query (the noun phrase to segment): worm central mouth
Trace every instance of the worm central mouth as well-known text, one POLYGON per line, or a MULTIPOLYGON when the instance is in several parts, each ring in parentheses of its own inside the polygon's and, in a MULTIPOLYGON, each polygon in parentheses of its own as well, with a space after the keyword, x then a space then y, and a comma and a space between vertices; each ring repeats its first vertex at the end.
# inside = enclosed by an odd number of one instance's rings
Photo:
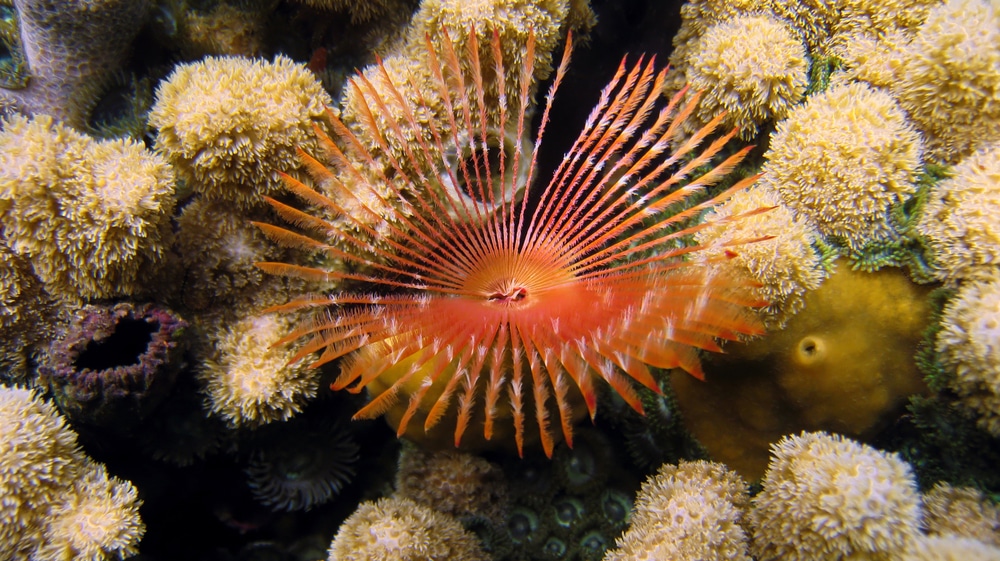
POLYGON ((527 289, 523 287, 512 287, 506 290, 497 291, 492 293, 487 296, 488 301, 497 303, 506 304, 516 303, 525 299, 528 293, 527 289))

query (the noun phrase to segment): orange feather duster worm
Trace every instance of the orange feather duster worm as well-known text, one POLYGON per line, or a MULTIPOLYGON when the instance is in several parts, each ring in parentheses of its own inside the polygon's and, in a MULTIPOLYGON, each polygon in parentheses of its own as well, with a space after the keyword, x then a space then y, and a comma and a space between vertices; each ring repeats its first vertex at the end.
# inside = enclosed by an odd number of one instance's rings
MULTIPOLYGON (((537 149, 529 152, 518 139, 510 149, 489 148, 496 134, 488 121, 521 139, 528 121, 533 41, 529 40, 520 71, 509 75, 494 34, 491 65, 479 64, 475 33, 471 33, 464 76, 457 49, 446 39, 441 54, 428 45, 427 63, 448 116, 447 124, 404 144, 403 157, 380 156, 391 161, 391 173, 380 172, 379 160, 339 119, 331 115, 336 142, 319 132, 335 168, 331 171, 306 154, 302 155, 320 191, 285 176, 288 189, 315 209, 307 213, 270 199, 278 214, 311 236, 266 224, 257 224, 270 238, 289 246, 319 252, 364 273, 272 262, 257 265, 271 273, 363 287, 371 292, 342 291, 299 298, 272 311, 325 307, 317 319, 289 334, 285 341, 308 338, 298 358, 320 351, 316 366, 348 355, 332 388, 359 391, 395 368, 392 378, 355 417, 374 418, 400 403, 402 386, 412 387, 398 428, 401 435, 420 407, 425 408, 424 430, 432 429, 446 413, 457 417, 453 438, 457 446, 477 409, 485 439, 492 437, 499 407, 509 411, 519 453, 523 447, 526 415, 534 415, 544 451, 550 456, 555 442, 550 423, 559 422, 564 439, 572 446, 571 392, 581 398, 593 419, 597 401, 595 383, 603 379, 640 413, 641 405, 630 379, 659 392, 649 367, 680 368, 701 378, 697 349, 720 351, 716 340, 763 333, 750 307, 765 305, 751 296, 751 286, 730 276, 718 262, 732 256, 732 250, 705 252, 708 247, 685 243, 692 233, 709 225, 695 223, 701 212, 754 182, 753 176, 702 202, 691 200, 732 170, 746 156, 746 148, 697 176, 736 132, 709 141, 721 116, 670 151, 680 125, 694 110, 698 95, 685 102, 683 91, 657 110, 665 71, 656 72, 652 60, 620 65, 571 149, 541 192, 533 192, 537 149), (437 156, 464 139, 473 139, 470 156, 453 165, 437 156), (520 80, 520 100, 506 100, 508 80, 520 80), (497 98, 488 102, 482 84, 495 79, 497 98), (388 216, 376 228, 371 220, 387 208, 388 216), (465 185, 466 197, 442 185, 465 185), (507 177, 523 167, 527 163, 527 177, 507 177), (525 191, 515 198, 515 183, 525 191)), ((391 106, 406 106, 399 90, 390 85, 388 94, 378 92, 363 74, 349 84, 368 107, 363 124, 378 138, 404 139, 399 123, 381 124, 372 114, 391 106)), ((569 64, 568 42, 546 101, 537 140, 541 144, 553 98, 569 64)), ((402 127, 420 128, 412 112, 402 111, 402 127)), ((726 218, 728 222, 765 209, 726 218)))

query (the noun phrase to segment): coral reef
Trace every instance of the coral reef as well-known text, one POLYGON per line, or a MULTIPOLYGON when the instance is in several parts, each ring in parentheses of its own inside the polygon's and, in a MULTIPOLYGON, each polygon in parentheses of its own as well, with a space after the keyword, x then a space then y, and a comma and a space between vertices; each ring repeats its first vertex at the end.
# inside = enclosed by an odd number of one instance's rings
POLYGON ((160 156, 146 150, 142 144, 129 140, 96 141, 44 116, 32 120, 16 116, 6 122, 0 136, 0 217, 4 223, 3 237, 14 251, 30 260, 33 270, 49 293, 70 301, 138 294, 162 263, 169 238, 170 217, 174 207, 174 177, 172 169, 160 156))
POLYGON ((272 62, 254 61, 236 57, 209 57, 197 62, 178 65, 169 77, 157 87, 155 104, 149 115, 150 125, 158 129, 156 147, 176 167, 179 177, 208 200, 225 201, 246 209, 263 204, 262 196, 276 193, 282 187, 279 172, 293 173, 301 167, 296 149, 315 152, 318 148, 312 126, 324 122, 326 107, 333 102, 313 74, 305 66, 279 55, 272 62))
POLYGON ((919 537, 910 548, 898 557, 901 561, 993 561, 1000 558, 1000 548, 973 539, 953 536, 919 537))
POLYGON ((701 461, 662 466, 655 475, 645 482, 638 494, 629 529, 616 541, 616 548, 608 552, 603 561, 638 561, 648 559, 669 559, 677 561, 698 560, 731 560, 750 561, 747 536, 744 529, 744 513, 749 503, 746 485, 740 477, 722 465, 701 461))
POLYGON ((412 8, 413 0, 372 0, 364 2, 357 2, 350 0, 295 0, 302 4, 321 9, 342 12, 349 12, 352 23, 362 23, 372 20, 390 13, 408 10, 412 8))
POLYGON ((783 329, 753 342, 727 344, 725 353, 706 363, 706 382, 701 383, 676 374, 670 378, 685 425, 713 457, 753 481, 761 476, 768 461, 768 446, 786 434, 803 430, 829 430, 857 438, 870 438, 904 408, 909 396, 926 391, 922 375, 912 357, 930 320, 926 288, 914 284, 902 270, 884 269, 871 274, 852 270, 840 262, 835 271, 819 288, 806 294, 802 308, 783 329))
POLYGON ((58 121, 80 129, 84 128, 88 119, 87 111, 100 89, 96 87, 109 79, 125 60, 129 46, 140 30, 153 4, 150 0, 13 0, 13 5, 6 8, 5 20, 16 20, 17 26, 5 36, 4 43, 17 43, 17 49, 6 48, 4 52, 14 52, 21 62, 17 70, 24 76, 22 84, 0 84, 0 106, 11 101, 18 111, 32 116, 49 115, 58 121))
POLYGON ((470 561, 488 561, 488 557, 481 549, 474 536, 466 531, 455 519, 403 498, 386 498, 373 502, 365 502, 347 519, 337 532, 329 551, 329 561, 449 561, 458 559, 470 561))
POLYGON ((4 244, 0 242, 0 381, 8 382, 15 381, 24 382, 32 376, 35 351, 54 334, 56 320, 56 307, 50 296, 42 290, 40 281, 33 275, 29 260, 17 255, 4 244))
POLYGON ((974 539, 1000 549, 1000 508, 980 491, 972 488, 957 488, 945 483, 940 482, 923 495, 923 514, 922 525, 928 536, 954 536, 974 539))
POLYGON ((394 497, 408 499, 439 512, 461 519, 468 517, 482 517, 496 523, 502 523, 508 511, 507 482, 500 467, 480 457, 454 450, 426 452, 411 444, 403 444, 396 476, 394 497))
POLYGON ((785 437, 773 447, 773 457, 763 480, 763 490, 753 498, 749 519, 753 532, 751 551, 759 561, 776 559, 821 561, 857 557, 888 559, 903 552, 910 543, 920 535, 920 497, 910 466, 893 454, 885 453, 837 435, 804 432, 800 435, 785 437))
POLYGON ((149 304, 138 305, 120 303, 112 306, 87 306, 79 310, 57 340, 51 343, 38 368, 39 384, 47 389, 62 412, 75 422, 125 430, 135 425, 161 403, 168 394, 182 365, 186 344, 184 335, 187 323, 168 310, 149 304))
POLYGON ((889 239, 895 235, 888 217, 890 208, 900 203, 916 191, 915 182, 922 151, 921 138, 892 97, 863 83, 839 85, 810 98, 778 124, 765 157, 763 182, 778 191, 787 207, 813 220, 823 235, 835 238, 851 250, 857 250, 868 243, 889 239))

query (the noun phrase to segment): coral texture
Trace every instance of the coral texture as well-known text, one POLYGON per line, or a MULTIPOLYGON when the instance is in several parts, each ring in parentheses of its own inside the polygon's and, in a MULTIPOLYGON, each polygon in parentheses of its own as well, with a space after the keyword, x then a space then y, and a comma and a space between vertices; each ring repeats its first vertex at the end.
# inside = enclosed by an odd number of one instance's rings
POLYGON ((915 181, 922 151, 921 139, 891 96, 862 83, 853 83, 836 87, 810 98, 778 124, 765 157, 765 182, 779 192, 786 205, 811 219, 823 234, 841 240, 848 248, 857 249, 870 242, 887 239, 893 235, 888 216, 889 209, 916 191, 915 181))
POLYGON ((245 209, 261 204, 263 195, 274 194, 282 185, 278 172, 293 173, 301 166, 296 149, 314 152, 317 146, 312 126, 323 122, 326 107, 333 102, 311 71, 280 54, 273 62, 248 60, 237 57, 209 57, 194 63, 178 65, 167 79, 158 86, 155 105, 149 115, 149 123, 158 130, 157 147, 175 166, 181 179, 208 199, 226 201, 245 209))
POLYGON ((37 347, 53 335, 57 308, 48 294, 43 291, 40 281, 34 275, 28 260, 16 254, 0 241, 0 380, 26 380, 34 374, 34 367, 31 357, 37 347))
POLYGON ((994 561, 1000 558, 1000 548, 974 539, 956 536, 932 536, 918 538, 908 550, 898 557, 901 561, 994 561))
POLYGON ((1000 549, 1000 507, 988 498, 979 490, 968 487, 956 488, 947 483, 940 482, 923 495, 923 527, 929 536, 946 536, 950 535, 978 540, 1000 549))
POLYGON ((698 561, 729 560, 750 561, 747 536, 743 528, 745 512, 749 502, 746 485, 740 477, 722 465, 703 461, 695 461, 673 465, 665 464, 652 476, 644 482, 637 498, 629 529, 617 540, 616 547, 605 555, 604 561, 636 561, 658 559, 669 559, 675 561, 698 561))
POLYGON ((459 518, 474 516, 484 517, 499 522, 503 521, 507 513, 507 481, 499 467, 480 457, 458 451, 450 450, 435 452, 427 452, 409 444, 402 450, 396 476, 394 497, 409 499, 433 510, 459 518))
POLYGON ((838 435, 804 432, 784 438, 773 447, 773 457, 762 482, 763 490, 754 497, 749 519, 753 529, 752 552, 758 560, 818 561, 849 558, 892 559, 920 535, 920 496, 910 466, 894 454, 882 452, 838 435))
POLYGON ((386 498, 371 502, 364 502, 357 509, 340 527, 330 547, 329 561, 450 561, 460 559, 464 561, 486 561, 490 558, 482 551, 474 535, 468 532, 453 518, 407 499, 397 498, 386 498))

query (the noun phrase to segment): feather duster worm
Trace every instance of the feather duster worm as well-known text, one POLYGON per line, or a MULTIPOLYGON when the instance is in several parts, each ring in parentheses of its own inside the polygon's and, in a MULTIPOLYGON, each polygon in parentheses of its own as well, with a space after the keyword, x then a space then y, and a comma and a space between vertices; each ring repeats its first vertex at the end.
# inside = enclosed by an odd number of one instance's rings
MULTIPOLYGON (((534 41, 529 39, 520 72, 507 74, 496 34, 483 52, 493 52, 493 62, 479 61, 480 51, 472 32, 465 65, 448 39, 439 54, 428 44, 427 62, 447 115, 441 128, 433 126, 406 147, 404 162, 384 152, 377 158, 333 115, 336 142, 319 132, 335 170, 302 153, 319 191, 286 176, 288 191, 314 207, 310 214, 269 199, 279 216, 313 235, 309 236, 268 224, 257 224, 266 235, 283 244, 320 253, 362 272, 278 263, 258 263, 267 272, 347 285, 362 284, 374 293, 342 291, 298 298, 271 311, 325 307, 325 311, 283 340, 309 339, 296 359, 320 352, 314 366, 347 356, 333 389, 383 388, 354 417, 373 418, 408 400, 397 427, 401 435, 420 409, 425 431, 435 426, 446 413, 455 416, 454 441, 457 446, 475 413, 485 438, 491 439, 500 408, 510 414, 519 454, 524 442, 526 416, 532 412, 545 453, 551 457, 554 441, 551 416, 572 446, 572 398, 582 402, 593 419, 597 401, 595 383, 603 379, 637 411, 643 409, 629 378, 659 392, 649 367, 680 368, 701 378, 697 349, 720 351, 717 341, 764 331, 749 307, 765 305, 750 295, 750 287, 730 277, 712 259, 698 256, 705 247, 684 242, 705 225, 693 222, 704 211, 754 182, 753 176, 700 203, 691 200, 734 168, 748 152, 746 148, 698 175, 737 131, 706 141, 722 119, 718 117, 670 152, 675 133, 696 106, 698 96, 684 103, 684 91, 656 110, 666 71, 655 71, 653 60, 622 62, 580 134, 545 188, 532 193, 537 150, 527 153, 519 139, 508 149, 490 149, 498 127, 521 140, 528 120, 534 41), (482 82, 496 79, 501 93, 510 79, 519 80, 521 96, 510 104, 503 93, 488 101, 482 82), (446 144, 460 145, 469 138, 474 148, 457 165, 434 155, 446 153, 446 144), (528 162, 526 177, 506 177, 523 162, 528 162), (379 157, 390 160, 389 173, 380 172, 379 157), (373 217, 387 208, 390 215, 374 226, 373 217)), ((381 95, 362 74, 349 83, 369 106, 369 136, 395 139, 419 126, 397 86, 381 95), (371 115, 389 106, 401 108, 401 123, 383 123, 371 115)), ((547 98, 536 141, 541 144, 552 100, 566 70, 571 49, 568 42, 547 98)), ((767 209, 726 217, 729 222, 767 209)), ((755 242, 731 239, 726 245, 755 242)))

